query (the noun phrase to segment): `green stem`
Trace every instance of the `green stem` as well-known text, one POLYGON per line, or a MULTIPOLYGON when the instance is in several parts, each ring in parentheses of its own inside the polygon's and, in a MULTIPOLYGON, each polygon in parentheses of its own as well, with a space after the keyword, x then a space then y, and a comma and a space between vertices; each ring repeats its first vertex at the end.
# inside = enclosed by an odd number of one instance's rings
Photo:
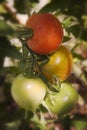
POLYGON ((39 128, 41 130, 46 130, 46 122, 44 118, 44 116, 41 112, 40 114, 40 118, 35 112, 34 115, 32 119, 30 120, 32 124, 33 123, 36 127, 37 128, 39 128))
MULTIPOLYGON (((51 118, 53 118, 53 117, 52 113, 44 100, 43 99, 42 104, 47 110, 50 115, 51 118)), ((48 91, 50 92, 49 89, 48 91)))
POLYGON ((22 41, 26 41, 30 39, 33 35, 33 30, 31 28, 19 27, 15 29, 14 30, 14 34, 13 35, 17 37, 22 41))
POLYGON ((27 8, 27 13, 30 18, 31 15, 31 6, 32 8, 31 3, 29 0, 24 0, 25 6, 26 10, 27 8))

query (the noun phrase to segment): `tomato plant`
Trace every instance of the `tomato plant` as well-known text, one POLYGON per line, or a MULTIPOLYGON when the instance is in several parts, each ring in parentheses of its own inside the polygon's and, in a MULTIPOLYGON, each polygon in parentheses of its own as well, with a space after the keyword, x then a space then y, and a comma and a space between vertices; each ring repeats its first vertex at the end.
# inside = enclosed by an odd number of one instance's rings
POLYGON ((11 90, 13 98, 17 103, 19 106, 27 110, 34 111, 35 111, 40 104, 44 97, 45 97, 46 91, 46 84, 39 78, 28 78, 24 76, 21 74, 17 76, 14 80, 12 84, 12 88, 11 90))
POLYGON ((70 112, 75 105, 76 105, 78 98, 78 94, 74 87, 71 86, 71 84, 64 82, 62 84, 61 82, 61 87, 59 92, 58 93, 52 92, 51 95, 47 95, 46 100, 45 100, 47 104, 49 109, 50 109, 50 111, 58 115, 66 114, 66 113, 70 112))
POLYGON ((30 49, 39 54, 46 54, 50 53, 54 51, 58 48, 62 41, 63 37, 63 29, 61 25, 61 24, 58 19, 51 14, 47 13, 45 14, 35 14, 30 17, 27 21, 26 23, 26 27, 28 27, 32 29, 33 30, 33 34, 32 38, 27 41, 27 44, 30 49))
POLYGON ((59 77, 58 78, 61 82, 67 79, 70 74, 71 74, 73 62, 73 58, 71 53, 65 46, 61 45, 57 50, 57 51, 50 55, 49 60, 46 64, 42 65, 42 71, 45 76, 46 78, 47 76, 47 79, 53 82, 52 79, 53 81, 53 76, 59 77))
POLYGON ((0 0, 0 128, 3 130, 13 129, 20 130, 27 129, 34 130, 48 130, 57 129, 61 130, 63 129, 67 130, 76 129, 82 130, 87 128, 87 110, 87 0, 68 0, 64 1, 58 0, 12 0, 0 0), (62 86, 63 80, 67 80, 77 88, 79 94, 78 102, 73 111, 70 111, 74 106, 74 102, 76 91, 72 91, 71 87, 62 86), (48 86, 47 88, 47 92, 45 95, 45 89, 41 84, 37 89, 38 79, 42 81, 43 79, 48 86), (17 81, 13 81, 14 76, 18 75, 20 73, 26 75, 26 77, 22 75, 20 76, 24 79, 19 81, 19 77, 17 83, 13 83, 17 81), (29 85, 31 80, 35 86, 28 90, 27 84, 29 85), (68 53, 61 44, 67 46, 72 51, 68 53), (42 105, 46 106, 45 102, 48 105, 49 111, 44 111, 44 107, 42 105), (14 99, 18 105, 24 109, 19 109, 15 103, 14 103, 14 99), (52 119, 49 113, 51 111, 54 113, 52 119), (69 115, 63 116, 58 116, 63 114, 67 114, 70 110, 69 115), (27 111, 25 120, 25 108, 27 111), (36 77, 41 76, 42 80, 36 77), (38 91, 43 88, 43 92, 38 91), (71 58, 71 53, 73 54, 73 58, 71 58), (14 87, 16 91, 12 91, 14 87), (72 66, 73 64, 73 74, 72 71, 72 66), (63 43, 61 42, 63 38, 63 43), (72 59, 74 61, 72 64, 72 59), (26 78, 31 77, 33 78, 26 78), (12 83, 12 89, 11 88, 12 83))

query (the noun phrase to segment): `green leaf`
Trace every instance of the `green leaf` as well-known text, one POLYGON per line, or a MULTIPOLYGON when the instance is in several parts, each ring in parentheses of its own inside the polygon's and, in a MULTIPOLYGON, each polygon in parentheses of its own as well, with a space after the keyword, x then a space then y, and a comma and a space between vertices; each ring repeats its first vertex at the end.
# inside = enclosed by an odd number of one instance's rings
POLYGON ((0 35, 3 36, 10 34, 14 33, 13 32, 13 30, 4 20, 0 20, 0 35))
POLYGON ((46 12, 50 12, 51 11, 52 12, 58 10, 59 8, 61 12, 66 13, 70 15, 72 14, 72 16, 77 16, 77 14, 81 16, 83 12, 84 8, 83 7, 85 3, 85 0, 81 1, 73 0, 68 0, 64 1, 58 0, 51 0, 51 2, 41 9, 40 12, 43 12, 41 13, 46 12), (82 12, 79 12, 80 11, 82 12))
POLYGON ((81 55, 74 52, 72 52, 73 58, 76 58, 78 62, 80 60, 81 61, 85 59, 81 56, 81 55))
POLYGON ((84 1, 78 0, 67 0, 63 1, 59 0, 51 0, 51 2, 45 6, 39 11, 42 13, 49 12, 53 12, 57 10, 58 10, 62 11, 60 12, 66 14, 70 16, 72 15, 73 16, 79 19, 80 21, 82 16, 82 15, 87 14, 87 5, 86 7, 87 3, 87 0, 82 0, 84 1))
POLYGON ((66 42, 70 40, 71 38, 68 36, 64 36, 63 41, 64 42, 66 42))
POLYGON ((68 28, 66 28, 66 30, 68 33, 72 33, 77 39, 79 37, 81 29, 80 31, 80 25, 75 25, 73 26, 72 26, 68 28))
POLYGON ((51 12, 55 11, 59 9, 59 10, 64 11, 66 7, 67 9, 68 7, 68 5, 70 1, 68 0, 64 1, 58 0, 50 0, 52 1, 40 10, 41 13, 50 12, 51 12))
POLYGON ((71 0, 67 10, 66 9, 64 13, 69 14, 67 15, 71 15, 77 17, 80 21, 82 16, 83 15, 87 13, 87 9, 86 4, 87 6, 87 0, 79 1, 81 0, 77 1, 79 0, 71 0))
POLYGON ((6 56, 17 59, 21 59, 21 54, 16 47, 16 46, 10 44, 9 40, 5 37, 0 37, 0 57, 5 57, 6 56))

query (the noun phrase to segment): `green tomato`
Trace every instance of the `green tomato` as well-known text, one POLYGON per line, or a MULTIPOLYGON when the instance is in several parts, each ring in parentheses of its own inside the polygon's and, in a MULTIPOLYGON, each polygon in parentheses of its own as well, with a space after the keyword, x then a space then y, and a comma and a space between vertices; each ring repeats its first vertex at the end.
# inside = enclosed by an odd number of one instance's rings
POLYGON ((46 87, 47 87, 45 83, 39 78, 28 78, 24 76, 21 74, 19 75, 15 78, 15 79, 12 84, 11 93, 12 91, 12 96, 16 103, 21 107, 27 110, 32 111, 34 112, 41 103, 45 96, 46 92, 46 87))
POLYGON ((66 114, 71 111, 74 106, 76 105, 78 98, 78 94, 74 87, 70 86, 72 85, 68 83, 61 83, 61 87, 59 92, 57 93, 52 92, 52 94, 47 95, 46 99, 45 100, 48 107, 51 112, 55 114, 60 115, 66 114))

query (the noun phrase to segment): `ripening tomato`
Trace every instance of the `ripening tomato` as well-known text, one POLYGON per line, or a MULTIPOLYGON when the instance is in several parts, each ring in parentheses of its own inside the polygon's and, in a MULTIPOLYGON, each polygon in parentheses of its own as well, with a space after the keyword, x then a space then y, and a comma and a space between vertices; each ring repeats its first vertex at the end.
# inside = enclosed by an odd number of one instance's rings
POLYGON ((73 58, 71 53, 65 46, 61 45, 57 50, 57 51, 50 55, 49 60, 48 62, 43 65, 42 66, 41 68, 43 69, 41 70, 44 75, 49 81, 53 82, 53 77, 54 77, 56 76, 60 81, 61 82, 67 79, 70 74, 71 74, 73 62, 73 58))
POLYGON ((13 81, 11 90, 13 99, 16 101, 19 106, 27 110, 34 111, 35 111, 40 104, 44 97, 45 97, 46 91, 46 87, 47 87, 45 83, 39 78, 28 78, 24 76, 21 74, 17 76, 14 81, 13 81))
POLYGON ((75 106, 77 102, 78 98, 78 94, 75 88, 69 83, 64 82, 62 83, 61 84, 60 91, 57 93, 52 92, 52 94, 51 95, 47 95, 46 99, 45 100, 46 103, 50 111, 55 114, 60 115, 66 114, 70 112, 75 106))
POLYGON ((26 23, 26 27, 31 28, 33 31, 33 35, 27 42, 28 47, 36 53, 41 54, 46 54, 50 53, 54 51, 58 48, 62 41, 63 37, 63 29, 60 22, 59 21, 56 17, 51 14, 47 13, 45 14, 35 14, 33 15, 29 18, 28 19, 26 23))

